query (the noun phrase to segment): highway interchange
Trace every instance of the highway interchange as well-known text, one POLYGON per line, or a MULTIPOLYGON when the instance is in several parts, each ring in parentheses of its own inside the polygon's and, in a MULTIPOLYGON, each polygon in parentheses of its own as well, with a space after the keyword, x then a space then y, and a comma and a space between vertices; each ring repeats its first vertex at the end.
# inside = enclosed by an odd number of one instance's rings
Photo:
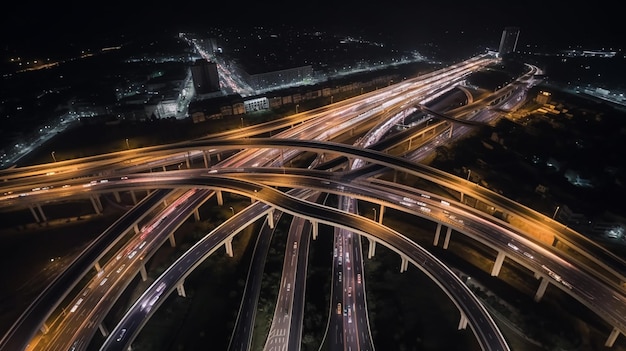
MULTIPOLYGON (((175 290, 184 297, 184 278, 216 249, 226 246, 241 229, 264 217, 270 230, 281 213, 295 215, 286 250, 283 278, 266 350, 295 349, 300 344, 297 321, 302 321, 302 301, 308 241, 302 233, 313 232, 313 240, 319 223, 335 226, 336 248, 342 252, 334 257, 333 292, 333 321, 341 332, 336 346, 343 349, 373 349, 364 302, 365 291, 360 283, 362 270, 359 236, 393 249, 407 266, 409 262, 432 278, 450 298, 460 311, 460 328, 469 325, 483 350, 507 350, 508 346, 488 312, 460 279, 428 251, 382 224, 383 208, 392 208, 431 220, 490 246, 534 272, 545 282, 551 282, 595 311, 619 332, 625 332, 624 262, 562 226, 533 211, 480 187, 468 187, 467 181, 404 158, 369 149, 368 145, 354 146, 329 141, 366 133, 387 118, 392 118, 455 86, 466 75, 492 62, 494 58, 480 57, 427 76, 396 84, 380 91, 286 119, 199 140, 44 165, 4 170, 0 175, 5 181, 1 205, 35 209, 39 204, 76 196, 98 198, 95 194, 148 189, 151 193, 103 234, 38 299, 3 338, 0 346, 46 350, 85 349, 115 300, 153 252, 167 240, 173 240, 173 232, 211 196, 220 198, 223 190, 252 198, 251 205, 222 224, 183 255, 145 291, 108 335, 101 350, 122 350, 128 347, 163 299, 175 290), (488 204, 508 212, 525 223, 525 227, 519 228, 465 205, 457 199, 445 199, 395 183, 364 177, 341 166, 324 170, 314 169, 336 156, 377 166, 381 170, 407 173, 431 181, 488 204), (98 273, 73 301, 74 311, 51 329, 38 345, 26 346, 73 287, 95 266, 98 273), (568 243, 606 270, 601 274, 552 247, 533 238, 529 228, 539 228, 568 243), (379 223, 357 215, 355 198, 379 204, 379 223), (288 162, 304 152, 318 154, 316 166, 305 169, 287 167, 288 162), (193 159, 205 165, 200 169, 160 172, 151 171, 184 162, 188 167, 193 159), (344 200, 340 209, 324 206, 322 194, 337 194, 344 200), (168 206, 140 230, 136 225, 166 199, 168 206), (136 234, 115 256, 109 252, 128 231, 136 234), (283 130, 271 138, 253 137, 272 130, 283 130), (282 192, 272 187, 292 188, 291 192, 282 192), (113 258, 105 263, 99 263, 104 256, 113 258)), ((231 349, 247 350, 251 331, 247 329, 231 341, 231 349)), ((460 117, 480 109, 476 104, 466 110, 447 111, 445 116, 460 117)), ((438 125, 451 135, 464 124, 450 124, 443 119, 438 125)), ((241 318, 242 311, 254 309, 256 299, 251 299, 248 307, 240 311, 241 323, 254 318, 241 318)), ((248 284, 261 278, 250 274, 248 284)), ((511 85, 499 93, 509 96, 511 85)), ((426 140, 424 131, 415 135, 426 140)), ((433 135, 438 127, 431 125, 433 135)))

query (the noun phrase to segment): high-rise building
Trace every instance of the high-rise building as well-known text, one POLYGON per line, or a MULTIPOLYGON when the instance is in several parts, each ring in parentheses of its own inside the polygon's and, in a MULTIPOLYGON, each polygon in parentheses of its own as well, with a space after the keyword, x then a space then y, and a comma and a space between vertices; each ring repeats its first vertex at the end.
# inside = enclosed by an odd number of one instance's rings
POLYGON ((503 32, 502 35, 499 47, 498 56, 501 57, 504 55, 515 51, 520 31, 518 27, 506 27, 503 32))
POLYGON ((194 63, 191 68, 192 77, 196 93, 200 94, 204 94, 219 91, 220 89, 218 72, 216 63, 201 59, 197 59, 194 63))

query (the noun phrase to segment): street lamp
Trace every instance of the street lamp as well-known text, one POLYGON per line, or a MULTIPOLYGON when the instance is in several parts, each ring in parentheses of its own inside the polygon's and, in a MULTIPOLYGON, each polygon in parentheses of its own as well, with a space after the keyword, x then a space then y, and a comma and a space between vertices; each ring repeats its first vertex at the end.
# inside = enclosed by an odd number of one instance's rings
POLYGON ((55 151, 52 151, 51 154, 52 158, 54 162, 57 162, 55 155, 55 151))
POLYGON ((234 215, 234 209, 231 205, 229 208, 231 210, 231 214, 234 215))
POLYGON ((129 140, 127 137, 125 140, 127 148, 128 149, 130 150, 129 141, 129 140))
POLYGON ((378 220, 377 219, 377 212, 375 208, 372 208, 374 216, 374 221, 378 220))
POLYGON ((468 169, 467 181, 470 181, 471 171, 471 169, 468 169))
POLYGON ((295 112, 297 115, 298 112, 299 104, 296 104, 295 108, 295 112))

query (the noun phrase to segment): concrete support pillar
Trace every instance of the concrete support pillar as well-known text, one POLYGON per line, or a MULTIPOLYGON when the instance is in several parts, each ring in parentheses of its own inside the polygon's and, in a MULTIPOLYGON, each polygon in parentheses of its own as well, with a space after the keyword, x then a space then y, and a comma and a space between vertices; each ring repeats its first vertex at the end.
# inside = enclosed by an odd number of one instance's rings
POLYGON ((99 272, 102 270, 102 269, 99 263, 100 262, 96 262, 94 266, 94 267, 98 273, 99 272))
POLYGON ((135 234, 136 234, 140 232, 139 228, 137 223, 136 224, 135 223, 133 227, 135 234))
POLYGON ((224 205, 223 204, 223 197, 221 189, 216 191, 217 203, 220 206, 224 205))
POLYGON ((450 126, 449 134, 449 138, 451 138, 453 134, 453 125, 455 125, 451 123, 450 126))
POLYGON ((190 163, 190 156, 189 152, 187 152, 186 157, 186 165, 187 169, 190 169, 191 168, 190 163))
POLYGON ((94 194, 93 196, 96 204, 102 213, 103 209, 103 206, 101 201, 100 196, 99 194, 94 194))
POLYGON ((619 329, 618 329, 614 327, 612 331, 606 341, 605 344, 606 347, 612 347, 613 345, 620 333, 619 329))
POLYGON ((168 206, 168 202, 167 199, 164 199, 163 202, 164 207, 167 207, 168 206))
POLYGON ((137 199, 134 191, 132 190, 130 190, 130 194, 133 202, 133 204, 137 204, 137 199))
POLYGON ((90 196, 90 200, 94 209, 96 213, 97 214, 101 214, 100 209, 97 204, 93 196, 90 196))
POLYGON ((196 222, 200 221, 200 217, 198 208, 197 207, 194 211, 194 217, 196 222))
POLYGON ((317 221, 311 221, 312 229, 312 234, 313 240, 317 240, 316 239, 318 235, 319 230, 319 226, 317 221))
POLYGON ((218 162, 222 161, 221 160, 221 155, 222 154, 218 153, 216 155, 218 162))
POLYGON ((382 224, 383 222, 383 216, 385 211, 385 207, 386 206, 382 205, 380 207, 380 212, 378 220, 378 223, 382 224))
POLYGON ((465 314, 461 313, 459 324, 458 326, 458 330, 462 330, 466 329, 468 322, 468 320, 465 314))
POLYGON ((186 293, 184 287, 184 282, 182 282, 176 286, 177 291, 178 295, 182 297, 186 297, 186 293))
POLYGON ((228 239, 226 239, 224 243, 227 255, 230 257, 233 257, 234 255, 234 254, 232 246, 232 239, 230 238, 228 239))
POLYGON ((34 218, 37 223, 41 222, 40 221, 39 217, 32 206, 29 206, 29 209, 34 218))
POLYGON ((406 271, 408 268, 408 260, 405 256, 401 256, 401 264, 400 271, 401 273, 406 271))
POLYGON ((113 194, 116 201, 116 202, 120 203, 118 202, 121 202, 121 198, 119 193, 118 191, 114 191, 113 194))
POLYGON ((102 321, 98 326, 99 329, 101 334, 103 337, 107 337, 109 334, 109 332, 103 323, 102 321))
POLYGON ((41 327, 40 330, 44 335, 48 333, 49 332, 49 328, 45 322, 44 323, 41 327))
POLYGON ((47 221, 47 217, 46 217, 40 204, 38 202, 36 205, 40 215, 40 218, 45 222, 47 221))
POLYGON ((541 280, 540 284, 534 297, 534 301, 539 302, 541 299, 549 283, 549 281, 547 278, 543 277, 541 280))
POLYGON ((443 249, 447 249, 448 248, 451 235, 452 229, 451 227, 448 227, 446 233, 444 240, 443 247, 443 249))
POLYGON ((172 233, 167 237, 169 238, 170 246, 172 247, 176 247, 176 243, 175 240, 174 233, 172 233))
POLYGON ((272 208, 267 214, 267 218, 269 227, 273 229, 274 227, 274 211, 272 208))
POLYGON ((163 166, 162 167, 163 172, 166 172, 166 166, 165 165, 163 166))
POLYGON ((498 251, 498 253, 491 272, 491 276, 498 276, 502 266, 504 260, 506 255, 503 251, 498 251))
POLYGON ((368 252, 368 259, 371 259, 375 254, 376 242, 373 240, 368 238, 369 245, 368 252))
POLYGON ((142 281, 146 281, 148 277, 147 275, 147 271, 145 265, 145 264, 142 260, 140 267, 140 276, 141 274, 142 281))
POLYGON ((438 223, 437 226, 435 233, 434 239, 433 241, 433 245, 436 246, 438 245, 439 238, 441 230, 442 224, 440 223, 438 223))
POLYGON ((203 155, 203 156, 205 168, 209 168, 209 161, 207 157, 207 154, 205 150, 202 151, 203 155))

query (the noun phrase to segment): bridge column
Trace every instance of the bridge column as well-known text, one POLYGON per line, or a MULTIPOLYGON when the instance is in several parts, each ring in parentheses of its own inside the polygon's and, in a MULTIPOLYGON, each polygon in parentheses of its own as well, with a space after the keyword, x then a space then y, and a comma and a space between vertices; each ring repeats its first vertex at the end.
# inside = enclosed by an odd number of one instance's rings
POLYGON ((186 165, 187 169, 188 169, 192 168, 190 166, 190 156, 189 152, 187 152, 186 157, 186 165))
POLYGON ((401 264, 400 271, 401 273, 407 270, 408 268, 408 260, 405 256, 401 256, 401 264))
POLYGON ((100 330, 101 334, 103 337, 107 337, 109 334, 108 330, 107 329, 103 323, 102 321, 98 326, 99 330, 100 330))
POLYGON ((468 322, 468 320, 464 313, 461 313, 460 319, 458 327, 458 330, 462 330, 466 329, 468 322))
POLYGON ((216 155, 218 162, 221 161, 221 153, 216 153, 216 155))
POLYGON ((186 297, 186 293, 184 287, 184 281, 181 282, 181 283, 176 286, 177 291, 178 295, 182 297, 186 297))
POLYGON ((198 208, 197 207, 194 211, 194 215, 195 221, 200 221, 200 217, 198 208))
POLYGON ((312 221, 311 219, 312 230, 312 234, 313 240, 317 240, 316 239, 318 235, 319 229, 318 222, 316 221, 312 221))
POLYGON ((371 259, 373 256, 374 258, 375 252, 376 242, 373 240, 368 238, 369 245, 368 252, 368 259, 371 259))
POLYGON ((541 299, 549 283, 549 281, 547 278, 543 277, 542 278, 540 284, 534 297, 534 301, 539 302, 541 299))
POLYGON ((441 230, 442 224, 440 223, 438 223, 437 226, 435 233, 434 239, 433 241, 433 245, 436 246, 438 245, 439 238, 441 230))
POLYGON ((42 221, 46 222, 47 220, 47 219, 43 211, 42 206, 38 203, 37 202, 36 206, 39 212, 40 216, 42 220, 42 221))
POLYGON ((39 217, 32 206, 29 206, 29 209, 34 218, 37 223, 41 222, 40 221, 39 217))
POLYGON ((204 162, 205 168, 209 168, 209 162, 207 158, 207 154, 205 150, 202 151, 204 162))
POLYGON ((90 196, 90 200, 94 209, 96 213, 97 214, 101 214, 100 209, 95 200, 93 196, 90 196))
POLYGON ((101 212, 103 211, 103 206, 101 201, 100 196, 99 194, 94 194, 93 196, 96 203, 101 212))
POLYGON ((116 202, 120 203, 118 202, 121 202, 121 198, 119 193, 118 191, 114 191, 113 194, 116 201, 116 202))
POLYGON ((454 124, 450 123, 450 125, 449 138, 450 138, 452 137, 453 129, 454 124))
POLYGON ((130 193, 131 197, 133 202, 133 204, 137 204, 137 199, 134 191, 131 188, 130 193))
POLYGON ((140 274, 142 281, 146 281, 148 277, 147 272, 145 265, 145 263, 142 258, 141 260, 140 269, 140 274))
POLYGON ((165 165, 163 166, 162 167, 163 172, 166 172, 166 166, 165 165))
POLYGON ((443 249, 447 249, 448 248, 451 235, 452 229, 451 227, 448 227, 446 233, 444 240, 443 247, 443 249))
POLYGON ((223 204, 223 197, 221 189, 216 191, 217 199, 217 204, 220 206, 224 205, 223 204))
POLYGON ((605 346, 608 347, 612 347, 613 345, 620 333, 619 329, 618 329, 614 327, 608 338, 605 343, 605 346))
POLYGON ((228 239, 226 239, 224 243, 227 255, 230 257, 233 257, 234 255, 232 245, 232 239, 230 238, 228 239))
POLYGON ((380 212, 378 220, 378 223, 382 224, 383 222, 383 216, 385 211, 385 207, 386 206, 382 205, 380 207, 380 212))
POLYGON ((273 229, 274 227, 274 210, 272 209, 270 209, 267 214, 267 218, 269 227, 273 229))
POLYGON ((504 252, 499 250, 491 272, 491 276, 498 276, 502 266, 504 260, 506 256, 504 252))

